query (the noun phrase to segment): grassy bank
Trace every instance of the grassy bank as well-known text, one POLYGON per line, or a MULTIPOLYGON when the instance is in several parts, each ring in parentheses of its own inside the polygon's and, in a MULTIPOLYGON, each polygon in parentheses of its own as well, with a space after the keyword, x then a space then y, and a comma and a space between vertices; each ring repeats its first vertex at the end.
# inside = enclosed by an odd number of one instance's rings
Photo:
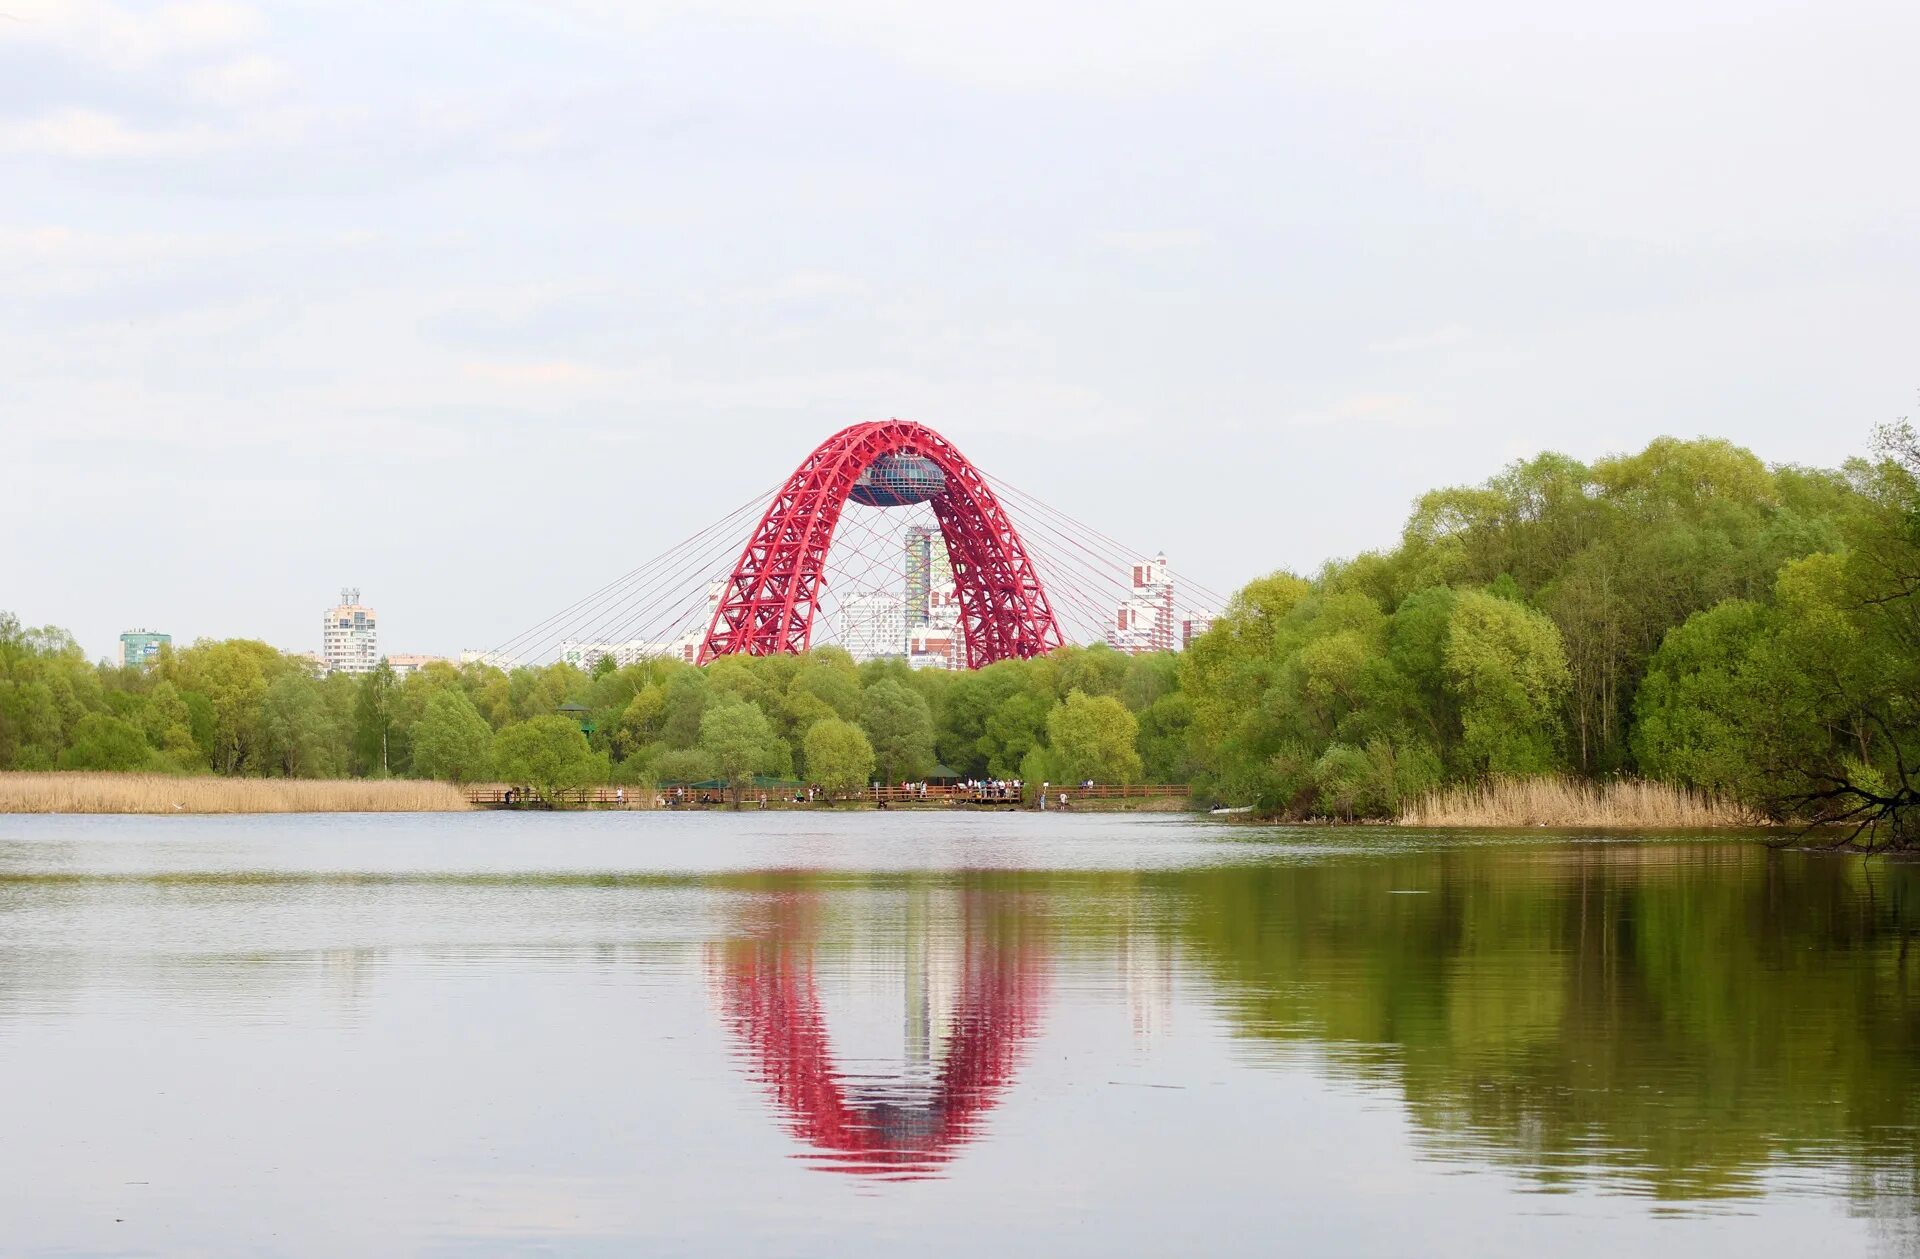
POLYGON ((50 773, 0 772, 0 813, 115 813, 128 814, 459 811, 469 807, 461 789, 447 783, 409 780, 301 780, 170 776, 166 775, 74 772, 50 773))
POLYGON ((1562 777, 1500 778, 1436 791, 1416 800, 1398 819, 1404 825, 1438 827, 1536 827, 1660 829, 1755 827, 1763 820, 1743 806, 1676 785, 1638 780, 1616 780, 1600 783, 1562 777))

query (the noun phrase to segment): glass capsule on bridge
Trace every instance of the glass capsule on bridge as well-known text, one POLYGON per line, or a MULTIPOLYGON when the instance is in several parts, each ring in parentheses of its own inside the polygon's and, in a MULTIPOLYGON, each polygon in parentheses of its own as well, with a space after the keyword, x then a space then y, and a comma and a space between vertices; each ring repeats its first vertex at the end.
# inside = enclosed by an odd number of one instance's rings
POLYGON ((926 502, 944 492, 946 488, 945 475, 938 465, 924 456, 907 454, 881 455, 861 474, 848 494, 849 501, 873 507, 897 507, 926 502))

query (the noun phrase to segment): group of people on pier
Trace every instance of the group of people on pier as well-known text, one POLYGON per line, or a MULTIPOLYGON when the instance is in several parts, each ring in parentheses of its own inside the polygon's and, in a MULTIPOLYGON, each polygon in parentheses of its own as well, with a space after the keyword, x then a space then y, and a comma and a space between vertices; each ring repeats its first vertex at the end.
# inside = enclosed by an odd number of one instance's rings
POLYGON ((1018 803, 1023 797, 1023 782, 1018 779, 970 779, 959 784, 960 791, 976 802, 987 803, 1018 803))

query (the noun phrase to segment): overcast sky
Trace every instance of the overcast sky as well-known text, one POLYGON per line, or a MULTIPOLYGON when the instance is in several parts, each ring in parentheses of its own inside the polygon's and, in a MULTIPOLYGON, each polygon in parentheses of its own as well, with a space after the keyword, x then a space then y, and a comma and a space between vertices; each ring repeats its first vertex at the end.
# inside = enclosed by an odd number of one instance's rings
POLYGON ((0 609, 69 628, 99 656, 131 625, 317 649, 320 612, 350 583, 381 613, 383 649, 443 653, 496 644, 782 478, 819 439, 850 422, 896 415, 936 426, 983 467, 1217 587, 1393 542, 1414 496, 1549 447, 1589 459, 1664 434, 1730 436, 1770 461, 1832 464, 1863 449, 1871 424, 1913 411, 1920 374, 1920 6, 1904 2, 1328 3, 680 2, 159 4, 0 0, 0 609))

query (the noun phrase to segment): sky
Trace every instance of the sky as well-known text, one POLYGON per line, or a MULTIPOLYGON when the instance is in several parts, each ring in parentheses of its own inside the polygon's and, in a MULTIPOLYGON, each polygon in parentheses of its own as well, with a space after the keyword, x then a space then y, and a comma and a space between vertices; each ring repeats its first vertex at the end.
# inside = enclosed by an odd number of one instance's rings
POLYGON ((1190 0, 1167 4, 982 0, 951 6, 824 0, 280 3, 0 0, 0 609, 68 629, 97 658, 130 626, 317 650, 320 614, 350 584, 380 613, 383 650, 445 654, 500 643, 781 480, 820 439, 850 423, 899 415, 938 428, 979 466, 1216 589, 1393 543, 1415 497, 1549 448, 1589 460, 1666 434, 1727 436, 1769 461, 1832 465, 1865 449, 1872 425, 1915 412, 1920 379, 1920 164, 1913 161, 1920 7, 1909 3, 1627 0, 1608 5, 1190 0))

